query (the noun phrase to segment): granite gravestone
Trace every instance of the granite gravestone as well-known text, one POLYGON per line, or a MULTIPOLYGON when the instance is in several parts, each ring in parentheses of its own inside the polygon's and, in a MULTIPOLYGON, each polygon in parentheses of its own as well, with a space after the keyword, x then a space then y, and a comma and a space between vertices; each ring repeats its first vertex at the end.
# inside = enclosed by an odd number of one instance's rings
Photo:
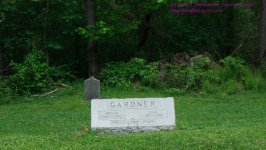
POLYGON ((96 98, 100 98, 100 81, 96 79, 93 76, 88 79, 84 81, 84 97, 86 100, 90 100, 96 98))
POLYGON ((176 125, 175 124, 175 118, 174 99, 171 97, 167 98, 140 98, 118 99, 93 99, 91 105, 91 126, 92 130, 108 131, 121 132, 134 131, 132 132, 143 131, 154 131, 164 129, 174 129, 176 125))

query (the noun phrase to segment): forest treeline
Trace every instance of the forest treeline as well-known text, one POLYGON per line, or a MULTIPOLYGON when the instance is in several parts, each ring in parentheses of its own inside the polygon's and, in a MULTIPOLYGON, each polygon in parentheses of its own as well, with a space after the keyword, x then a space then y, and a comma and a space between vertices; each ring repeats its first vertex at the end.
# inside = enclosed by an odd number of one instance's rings
MULTIPOLYGON (((132 1, 126 0, 70 0, 66 1, 60 0, 0 0, 0 69, 1 83, 10 86, 19 82, 19 85, 14 85, 19 92, 22 88, 30 89, 34 87, 30 93, 41 92, 41 87, 52 86, 48 83, 60 82, 64 80, 74 80, 78 78, 86 78, 92 74, 104 80, 108 79, 106 71, 107 64, 112 66, 113 62, 130 63, 130 60, 141 60, 149 62, 158 62, 157 71, 162 74, 160 67, 164 64, 170 68, 174 56, 178 55, 191 58, 204 55, 203 63, 208 59, 213 63, 218 64, 224 60, 242 65, 242 59, 248 67, 255 69, 253 67, 265 68, 266 29, 266 2, 262 0, 246 1, 248 0, 230 1, 235 3, 246 2, 254 2, 254 7, 222 7, 223 13, 175 13, 170 11, 171 4, 181 2, 172 0, 153 0, 149 1, 137 0, 132 1)), ((203 2, 214 3, 219 1, 214 0, 202 1, 181 1, 184 2, 203 2)), ((181 6, 184 9, 192 6, 181 6)), ((218 2, 229 2, 224 0, 218 2)))

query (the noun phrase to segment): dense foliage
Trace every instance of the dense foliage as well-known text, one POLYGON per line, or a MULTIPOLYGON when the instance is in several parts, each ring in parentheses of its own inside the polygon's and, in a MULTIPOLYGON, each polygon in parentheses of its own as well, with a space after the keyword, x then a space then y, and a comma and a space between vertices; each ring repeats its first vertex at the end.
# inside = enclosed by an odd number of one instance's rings
POLYGON ((49 67, 45 62, 44 58, 44 54, 40 51, 34 51, 34 52, 27 55, 23 63, 22 64, 18 64, 13 62, 10 64, 12 69, 15 73, 9 77, 9 84, 16 94, 17 93, 22 94, 26 92, 31 93, 41 92, 44 89, 49 87, 51 85, 48 83, 52 83, 51 72, 50 68, 49 67))
POLYGON ((74 79, 75 77, 61 68, 48 66, 46 62, 45 61, 44 53, 40 50, 34 50, 26 56, 24 61, 21 63, 16 63, 12 62, 11 61, 10 66, 13 72, 13 74, 8 77, 5 81, 4 86, 0 86, 3 90, 0 94, 5 95, 10 95, 8 94, 14 95, 19 94, 17 95, 33 94, 43 92, 47 90, 51 89, 57 86, 56 83, 64 82, 70 80, 74 79))
MULTIPOLYGON (((0 0, 0 19, 0 93, 14 93, 22 95, 43 92, 54 87, 59 81, 68 78, 73 75, 83 79, 90 76, 88 69, 94 61, 90 60, 91 57, 99 57, 99 64, 95 68, 101 71, 98 76, 105 85, 113 87, 131 87, 139 84, 159 88, 169 87, 183 91, 200 91, 204 89, 213 89, 212 85, 220 87, 235 86, 231 89, 248 89, 259 88, 262 76, 265 75, 265 63, 260 72, 253 68, 258 65, 258 23, 260 9, 256 0, 252 1, 257 5, 250 7, 223 7, 224 13, 188 14, 180 14, 169 11, 170 6, 181 1, 173 0, 133 1, 111 0, 96 0, 95 15, 96 20, 95 25, 88 25, 88 11, 84 1, 70 0, 66 1, 58 0, 22 0, 18 1, 0 0), (208 53, 210 57, 195 59, 192 67, 170 63, 171 57, 177 53, 185 53, 192 57, 208 53), (97 45, 97 53, 92 55, 88 49, 90 41, 94 41, 97 45), (167 69, 163 71, 159 69, 161 60, 167 61, 167 69)), ((214 0, 209 0, 207 3, 218 2, 214 0)), ((188 1, 182 2, 200 2, 196 0, 188 1)), ((252 2, 242 0, 239 2, 252 2)))
POLYGON ((121 87, 123 88, 128 87, 139 86, 140 84, 148 86, 155 88, 164 88, 173 94, 177 94, 185 92, 189 92, 218 93, 233 94, 242 90, 247 89, 259 89, 262 85, 264 81, 260 71, 253 71, 251 67, 244 63, 244 60, 237 57, 233 57, 229 56, 220 61, 216 63, 211 60, 207 57, 199 57, 193 62, 193 66, 183 66, 179 64, 174 64, 168 63, 164 74, 163 81, 159 68, 159 63, 147 63, 142 59, 137 58, 133 59, 127 63, 115 63, 109 64, 102 70, 101 75, 101 79, 104 84, 110 87, 121 87))
POLYGON ((158 64, 159 63, 148 63, 143 59, 135 58, 130 61, 130 62, 126 63, 120 62, 108 64, 102 71, 100 77, 105 85, 112 87, 119 87, 124 88, 132 86, 139 83, 145 85, 152 86, 158 78, 159 76, 159 71, 157 70, 158 64))

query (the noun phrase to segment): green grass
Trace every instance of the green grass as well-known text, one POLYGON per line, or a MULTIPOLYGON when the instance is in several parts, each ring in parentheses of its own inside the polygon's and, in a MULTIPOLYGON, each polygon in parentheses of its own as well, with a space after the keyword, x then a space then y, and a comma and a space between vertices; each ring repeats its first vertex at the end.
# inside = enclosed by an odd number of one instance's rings
MULTIPOLYGON (((0 106, 0 150, 11 149, 93 149, 167 149, 262 149, 266 149, 266 91, 250 91, 244 92, 231 96, 202 96, 193 94, 191 95, 175 96, 176 119, 177 129, 170 131, 165 131, 146 133, 118 134, 100 134, 90 131, 86 132, 82 132, 84 126, 89 129, 90 127, 90 102, 83 101, 82 90, 82 84, 77 84, 53 95, 41 98, 35 97, 27 98, 27 102, 4 105, 0 106), (82 136, 76 133, 85 133, 82 136)), ((145 88, 134 90, 102 89, 102 98, 148 97, 161 97, 172 96, 165 93, 145 88)))

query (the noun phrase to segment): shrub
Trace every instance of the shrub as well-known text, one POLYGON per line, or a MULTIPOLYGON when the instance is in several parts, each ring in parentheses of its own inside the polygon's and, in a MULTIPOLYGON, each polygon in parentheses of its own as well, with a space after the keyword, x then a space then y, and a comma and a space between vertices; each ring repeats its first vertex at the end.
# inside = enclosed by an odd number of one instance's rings
POLYGON ((10 86, 8 86, 8 80, 5 78, 1 78, 0 76, 0 98, 3 97, 9 96, 12 95, 12 90, 10 86))
POLYGON ((211 93, 215 93, 219 92, 227 94, 233 94, 244 89, 257 89, 261 87, 263 79, 261 74, 258 70, 256 73, 253 73, 251 68, 245 64, 243 60, 239 58, 229 57, 224 58, 221 62, 221 66, 214 63, 207 57, 199 57, 193 61, 193 67, 185 66, 180 66, 176 64, 168 64, 168 66, 165 81, 169 88, 175 88, 184 91, 194 91, 211 93))
POLYGON ((11 62, 10 64, 11 70, 12 68, 13 73, 8 79, 8 83, 10 86, 14 94, 15 93, 21 95, 38 93, 42 92, 47 89, 53 88, 53 86, 56 86, 55 82, 60 82, 64 80, 70 76, 69 73, 65 73, 62 69, 60 69, 57 67, 49 67, 45 61, 44 53, 42 51, 38 50, 34 50, 28 54, 25 58, 23 63, 20 64, 18 63, 11 62))
POLYGON ((263 80, 262 74, 258 71, 254 73, 253 72, 251 68, 247 64, 246 66, 244 60, 243 60, 239 58, 235 58, 230 56, 225 58, 221 61, 224 66, 221 72, 222 81, 226 82, 226 81, 230 80, 234 80, 243 84, 246 89, 256 89, 261 87, 263 80))
POLYGON ((247 65, 244 65, 244 60, 241 59, 237 57, 236 58, 234 57, 229 56, 227 57, 226 57, 220 61, 222 63, 223 67, 221 76, 223 81, 231 80, 231 79, 239 81, 243 81, 243 78, 246 77, 251 70, 247 65))
POLYGON ((44 56, 43 52, 42 52, 38 50, 34 50, 34 51, 28 54, 25 58, 24 62, 21 64, 16 63, 12 62, 10 64, 11 69, 13 70, 14 74, 9 77, 9 81, 10 85, 15 93, 17 93, 21 95, 35 93, 41 92, 44 89, 50 86, 50 83, 52 83, 52 79, 50 74, 49 73, 49 68, 47 64, 45 63, 44 56))
POLYGON ((193 67, 184 66, 180 66, 176 64, 169 64, 168 67, 166 75, 165 81, 168 86, 172 88, 176 88, 181 89, 187 91, 197 91, 201 89, 205 80, 213 79, 210 73, 210 68, 206 68, 206 65, 193 65, 193 67))
POLYGON ((227 80, 222 86, 221 92, 229 95, 234 94, 243 90, 244 88, 243 84, 240 82, 238 82, 235 80, 230 79, 232 80, 227 80))
POLYGON ((168 67, 165 79, 165 81, 168 86, 172 88, 176 88, 180 89, 187 90, 195 88, 197 88, 197 78, 200 76, 199 73, 195 72, 195 70, 189 67, 184 66, 180 66, 176 64, 169 64, 168 67))
POLYGON ((132 76, 128 75, 128 69, 126 64, 122 62, 116 62, 118 63, 113 63, 107 64, 107 66, 103 69, 102 70, 100 74, 100 78, 102 82, 108 86, 113 87, 129 87, 131 83, 130 84, 130 80, 127 80, 131 78, 131 77, 132 76))
POLYGON ((211 93, 216 93, 223 90, 221 88, 222 84, 221 79, 222 78, 221 75, 221 70, 222 68, 220 66, 216 65, 212 66, 209 71, 204 72, 204 78, 202 78, 202 81, 201 90, 205 92, 210 94, 211 93))
POLYGON ((193 58, 193 68, 198 68, 204 70, 209 70, 212 66, 213 64, 209 57, 203 55, 199 55, 193 58))
POLYGON ((265 79, 266 77, 266 59, 264 59, 264 62, 263 60, 262 65, 260 69, 262 74, 265 79))
POLYGON ((261 73, 258 71, 254 73, 250 67, 246 65, 242 59, 238 58, 231 57, 227 57, 220 61, 221 63, 220 65, 213 62, 207 57, 199 57, 193 60, 193 66, 181 66, 177 64, 168 64, 164 73, 164 78, 159 82, 159 78, 158 63, 148 63, 142 59, 136 58, 127 63, 116 63, 108 64, 102 71, 100 75, 102 81, 105 84, 112 87, 131 87, 135 83, 139 83, 143 85, 147 85, 153 87, 157 85, 156 87, 162 87, 167 88, 166 92, 170 94, 180 94, 189 91, 204 93, 214 93, 233 94, 244 89, 256 89, 261 87, 263 79, 261 73))
POLYGON ((140 82, 141 84, 149 86, 154 86, 152 85, 156 84, 156 80, 159 76, 159 71, 157 70, 158 66, 158 63, 148 63, 143 59, 137 58, 133 59, 127 63, 120 62, 118 63, 114 63, 106 64, 108 65, 104 68, 103 68, 100 74, 100 78, 105 85, 112 87, 129 87, 136 83, 140 82))
POLYGON ((246 76, 244 77, 243 78, 243 79, 245 86, 246 89, 258 89, 262 87, 263 81, 263 77, 261 72, 259 71, 257 71, 253 73, 252 72, 248 72, 246 76))

